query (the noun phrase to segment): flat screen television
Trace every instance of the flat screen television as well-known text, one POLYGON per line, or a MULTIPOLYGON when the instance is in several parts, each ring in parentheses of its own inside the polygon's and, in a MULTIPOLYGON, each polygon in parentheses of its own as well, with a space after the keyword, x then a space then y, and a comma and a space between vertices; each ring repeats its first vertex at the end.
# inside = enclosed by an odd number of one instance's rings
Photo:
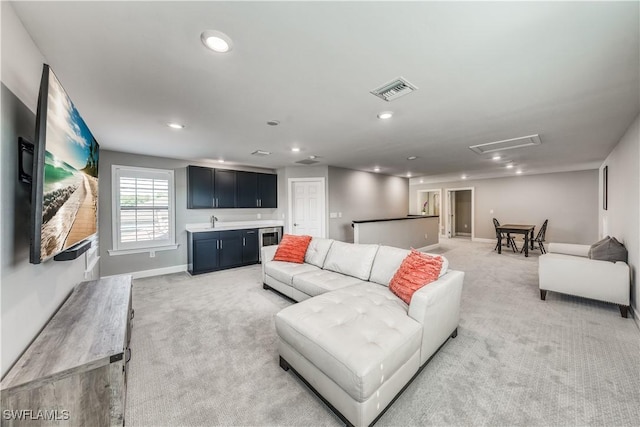
POLYGON ((44 64, 38 100, 36 119, 36 139, 34 143, 31 202, 32 202, 30 262, 37 264, 82 244, 97 233, 98 205, 98 173, 99 145, 62 86, 49 66, 44 64))

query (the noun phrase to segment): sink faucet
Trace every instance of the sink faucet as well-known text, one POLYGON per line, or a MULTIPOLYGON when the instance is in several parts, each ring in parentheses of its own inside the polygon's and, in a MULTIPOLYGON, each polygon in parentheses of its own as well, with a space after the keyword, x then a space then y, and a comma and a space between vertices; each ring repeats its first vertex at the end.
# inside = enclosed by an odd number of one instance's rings
POLYGON ((218 219, 215 215, 212 215, 211 218, 211 227, 214 228, 215 228, 215 222, 219 220, 218 219))

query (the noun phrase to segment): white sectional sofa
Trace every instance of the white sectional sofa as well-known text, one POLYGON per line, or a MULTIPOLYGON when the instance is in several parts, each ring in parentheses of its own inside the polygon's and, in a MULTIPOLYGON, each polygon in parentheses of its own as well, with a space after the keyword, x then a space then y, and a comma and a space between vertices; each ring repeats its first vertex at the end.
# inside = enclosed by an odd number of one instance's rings
POLYGON ((618 304, 622 318, 627 317, 630 300, 630 273, 629 266, 623 261, 614 262, 590 259, 588 257, 590 246, 586 245, 558 243, 551 243, 546 254, 539 257, 539 280, 540 296, 542 300, 546 299, 547 291, 551 291, 618 304))
POLYGON ((349 425, 369 425, 375 422, 448 339, 457 335, 460 303, 464 272, 449 270, 444 263, 440 278, 415 292, 408 306, 388 289, 388 284, 409 251, 386 246, 350 244, 331 240, 314 238, 309 245, 303 265, 272 260, 277 247, 270 246, 262 249, 262 270, 264 287, 273 289, 300 303, 287 307, 277 314, 275 323, 279 339, 280 366, 286 370, 291 369, 349 425))

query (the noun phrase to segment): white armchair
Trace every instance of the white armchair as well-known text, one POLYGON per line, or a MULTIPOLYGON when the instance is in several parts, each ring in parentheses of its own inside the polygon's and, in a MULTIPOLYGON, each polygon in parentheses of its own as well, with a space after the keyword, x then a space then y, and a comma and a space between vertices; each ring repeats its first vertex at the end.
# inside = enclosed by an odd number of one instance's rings
POLYGON ((627 318, 630 298, 630 276, 629 267, 626 263, 595 260, 588 258, 589 245, 550 243, 548 253, 539 257, 539 286, 541 299, 545 300, 547 291, 551 291, 618 304, 622 317, 627 318))

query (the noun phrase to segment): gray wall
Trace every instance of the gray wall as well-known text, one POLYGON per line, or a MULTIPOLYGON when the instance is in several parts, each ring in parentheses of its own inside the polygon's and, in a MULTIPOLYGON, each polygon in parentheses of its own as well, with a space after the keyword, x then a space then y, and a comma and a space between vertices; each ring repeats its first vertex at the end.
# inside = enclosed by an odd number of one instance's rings
MULTIPOLYGON (((181 268, 187 265, 187 241, 186 224, 197 223, 207 223, 214 214, 220 221, 257 220, 257 213, 261 214, 261 219, 276 219, 276 209, 187 209, 187 179, 186 166, 191 164, 219 168, 217 164, 139 155, 112 151, 102 150, 100 156, 100 166, 99 229, 101 238, 100 253, 100 267, 102 276, 169 268, 181 268), (176 241, 179 245, 177 250, 159 251, 155 252, 155 257, 151 258, 149 252, 123 255, 109 255, 108 250, 113 248, 112 221, 112 195, 111 168, 113 164, 120 165, 174 170, 175 200, 176 241)), ((233 167, 232 169, 271 173, 274 170, 243 167, 233 167)))
MULTIPOLYGON (((51 260, 37 265, 29 264, 30 208, 30 188, 17 180, 17 137, 22 136, 33 140, 35 129, 35 115, 43 58, 17 17, 10 3, 1 1, 2 82, 1 89, 1 125, 0 174, 0 227, 2 231, 0 241, 1 345, 1 366, 0 376, 4 376, 10 367, 31 342, 68 295, 74 286, 85 279, 85 255, 73 261, 59 262, 51 260)), ((98 276, 96 268, 89 272, 89 277, 98 276)))
MULTIPOLYGON (((608 210, 602 210, 602 191, 600 191, 599 215, 601 235, 610 235, 623 242, 628 251, 628 261, 631 271, 631 303, 638 315, 640 294, 638 280, 638 270, 640 263, 640 115, 635 120, 617 145, 607 158, 601 168, 608 165, 608 210)), ((602 189, 602 181, 599 188, 602 189)))
POLYGON ((407 249, 415 248, 419 249, 434 245, 439 242, 438 227, 438 217, 429 217, 390 221, 370 222, 355 224, 354 232, 357 236, 357 243, 366 244, 377 244, 397 247, 407 249))
POLYGON ((471 222, 472 218, 471 211, 471 190, 455 191, 455 211, 456 233, 469 233, 470 236, 472 232, 472 226, 471 222))
POLYGON ((360 220, 399 217, 408 215, 409 191, 408 179, 404 178, 334 167, 329 167, 329 197, 328 202, 329 212, 342 212, 342 218, 329 218, 329 238, 353 243, 353 229, 350 224, 354 220, 360 220))
MULTIPOLYGON (((474 187, 475 197, 475 238, 495 239, 495 232, 491 218, 496 217, 501 223, 524 223, 535 224, 538 228, 545 219, 549 219, 546 242, 558 242, 590 244, 598 240, 598 170, 585 171, 516 176, 512 177, 477 180, 470 179, 462 181, 411 185, 410 200, 410 209, 417 204, 417 190, 424 189, 474 187)), ((443 198, 447 197, 444 190, 443 198)))

